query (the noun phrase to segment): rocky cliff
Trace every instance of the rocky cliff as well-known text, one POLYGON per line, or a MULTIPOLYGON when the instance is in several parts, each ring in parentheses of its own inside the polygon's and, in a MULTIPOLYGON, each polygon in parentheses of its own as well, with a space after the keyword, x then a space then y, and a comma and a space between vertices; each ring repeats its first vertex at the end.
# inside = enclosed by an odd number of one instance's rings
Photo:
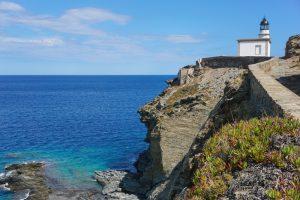
POLYGON ((190 68, 184 68, 182 71, 194 69, 192 74, 185 74, 192 77, 189 81, 185 80, 185 84, 180 85, 167 88, 162 94, 153 101, 145 106, 139 111, 141 115, 141 119, 146 125, 148 129, 147 140, 149 143, 149 149, 142 155, 137 163, 137 168, 140 175, 140 182, 146 190, 146 195, 150 199, 163 199, 168 196, 172 196, 175 182, 182 168, 184 158, 189 150, 197 135, 206 134, 202 127, 206 126, 212 114, 224 100, 224 90, 227 90, 228 94, 234 90, 244 87, 244 78, 247 74, 246 69, 236 68, 224 68, 214 69, 207 66, 196 68, 192 67, 190 68))
MULTIPOLYGON (((146 140, 149 144, 148 150, 142 153, 136 164, 138 172, 138 176, 137 180, 140 185, 137 192, 147 199, 181 199, 186 198, 186 189, 192 185, 192 178, 195 171, 195 156, 200 152, 206 140, 212 136, 223 124, 244 119, 249 119, 267 114, 284 116, 282 112, 267 108, 272 108, 272 100, 263 104, 258 99, 252 98, 253 92, 251 86, 251 82, 252 76, 248 69, 249 65, 268 60, 271 58, 259 57, 214 57, 198 60, 195 65, 191 65, 181 68, 176 78, 168 81, 169 87, 162 92, 159 96, 139 110, 141 117, 141 121, 147 126, 148 130, 146 140)), ((296 56, 299 49, 297 42, 300 36, 293 36, 287 43, 286 51, 289 58, 296 56)), ((280 64, 275 67, 286 66, 286 60, 280 59, 280 64)), ((277 72, 279 71, 269 69, 268 73, 277 72)), ((284 68, 292 69, 291 64, 284 68)), ((258 95, 258 98, 265 98, 258 95)), ((296 63, 299 61, 296 57, 296 63)), ((258 87, 253 90, 259 90, 258 87)))

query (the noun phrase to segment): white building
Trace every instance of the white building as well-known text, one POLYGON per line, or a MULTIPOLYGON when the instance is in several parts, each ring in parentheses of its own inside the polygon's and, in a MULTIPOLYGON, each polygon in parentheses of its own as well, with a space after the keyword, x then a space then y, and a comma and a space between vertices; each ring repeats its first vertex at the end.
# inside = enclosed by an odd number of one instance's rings
POLYGON ((271 41, 270 36, 269 27, 269 23, 266 19, 264 17, 260 24, 260 32, 258 36, 258 38, 252 39, 239 39, 238 42, 238 56, 270 56, 271 41))

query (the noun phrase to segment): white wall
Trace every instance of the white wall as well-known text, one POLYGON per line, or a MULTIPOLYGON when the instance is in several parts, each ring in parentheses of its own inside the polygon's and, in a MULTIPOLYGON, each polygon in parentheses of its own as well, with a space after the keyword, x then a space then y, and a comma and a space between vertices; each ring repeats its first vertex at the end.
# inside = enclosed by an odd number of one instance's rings
POLYGON ((240 41, 238 44, 238 55, 241 56, 270 56, 270 42, 268 41, 240 41), (256 45, 260 45, 261 46, 261 50, 260 54, 256 54, 256 45))

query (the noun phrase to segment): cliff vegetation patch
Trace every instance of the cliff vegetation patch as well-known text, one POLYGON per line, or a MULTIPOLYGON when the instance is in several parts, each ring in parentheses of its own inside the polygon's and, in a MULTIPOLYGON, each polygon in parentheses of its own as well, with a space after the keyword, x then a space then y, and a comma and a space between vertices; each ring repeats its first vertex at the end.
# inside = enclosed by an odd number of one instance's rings
POLYGON ((192 187, 189 191, 189 199, 217 199, 226 195, 234 177, 235 173, 251 167, 249 166, 271 166, 278 170, 287 171, 293 174, 290 179, 285 179, 277 180, 276 184, 272 184, 265 186, 264 194, 266 198, 273 199, 300 199, 300 180, 299 176, 300 168, 300 148, 299 144, 300 130, 300 121, 290 118, 268 117, 260 119, 255 118, 248 121, 241 121, 238 123, 228 124, 224 126, 212 137, 205 143, 203 150, 197 158, 197 169, 194 174, 192 187))
POLYGON ((188 96, 190 96, 195 95, 198 91, 199 85, 197 84, 193 84, 195 85, 188 85, 181 88, 180 88, 175 92, 168 98, 167 103, 168 105, 172 105, 177 101, 188 96))

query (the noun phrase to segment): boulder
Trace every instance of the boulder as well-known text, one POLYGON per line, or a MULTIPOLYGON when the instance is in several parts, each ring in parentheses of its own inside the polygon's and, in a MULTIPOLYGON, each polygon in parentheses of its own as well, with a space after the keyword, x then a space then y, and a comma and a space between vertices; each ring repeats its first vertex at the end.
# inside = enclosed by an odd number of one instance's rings
POLYGON ((285 53, 285 57, 288 58, 296 56, 300 56, 300 34, 292 36, 288 39, 288 40, 286 44, 285 53))
POLYGON ((137 196, 133 194, 129 194, 128 192, 135 192, 135 190, 139 188, 139 184, 135 181, 134 176, 134 175, 129 172, 125 171, 115 170, 109 170, 105 171, 96 171, 95 174, 95 178, 102 188, 102 194, 106 196, 107 199, 113 199, 134 200, 139 200, 138 196, 137 196))

